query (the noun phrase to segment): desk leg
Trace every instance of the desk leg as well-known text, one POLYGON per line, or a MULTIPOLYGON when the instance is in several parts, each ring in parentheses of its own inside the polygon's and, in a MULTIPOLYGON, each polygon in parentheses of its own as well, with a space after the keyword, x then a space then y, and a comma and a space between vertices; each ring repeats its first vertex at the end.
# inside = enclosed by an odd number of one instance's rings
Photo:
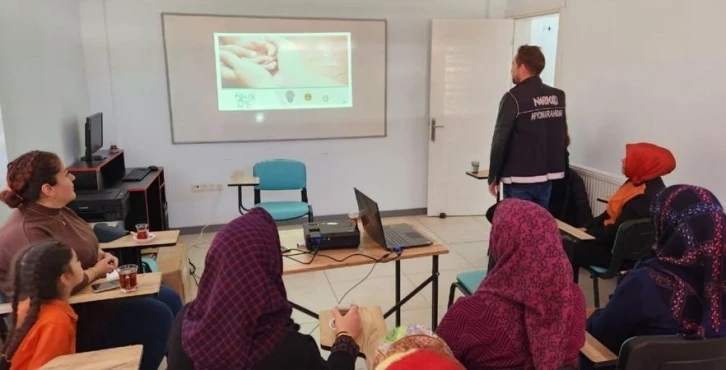
POLYGON ((238 200, 238 210, 240 214, 244 215, 242 203, 242 188, 241 186, 237 186, 238 200))
POLYGON ((292 308, 301 312, 316 319, 320 319, 319 318, 318 314, 291 301, 288 301, 292 307, 292 308))
MULTIPOLYGON (((395 262, 396 285, 395 288, 395 301, 398 305, 401 301, 401 264, 400 266, 401 261, 397 259, 395 262)), ((401 325, 401 308, 399 305, 396 309, 396 325, 397 327, 401 325)))
POLYGON ((432 309, 432 330, 435 331, 437 327, 438 317, 438 287, 439 265, 438 267, 439 260, 439 256, 434 254, 432 261, 432 300, 433 304, 432 309))

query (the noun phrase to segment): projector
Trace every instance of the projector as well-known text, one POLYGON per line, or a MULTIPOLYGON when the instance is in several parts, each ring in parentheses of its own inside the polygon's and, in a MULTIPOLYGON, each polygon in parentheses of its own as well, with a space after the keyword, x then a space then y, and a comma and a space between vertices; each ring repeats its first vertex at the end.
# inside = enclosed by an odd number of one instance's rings
POLYGON ((360 233, 356 222, 349 220, 344 221, 322 222, 309 222, 303 223, 303 228, 306 246, 309 251, 332 249, 357 248, 360 243, 360 233))

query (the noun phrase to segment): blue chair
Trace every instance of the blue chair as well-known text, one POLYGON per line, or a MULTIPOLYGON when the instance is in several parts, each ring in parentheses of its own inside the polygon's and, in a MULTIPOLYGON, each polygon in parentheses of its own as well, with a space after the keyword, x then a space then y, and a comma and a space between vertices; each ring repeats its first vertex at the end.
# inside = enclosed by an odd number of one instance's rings
POLYGON ((143 273, 149 273, 160 272, 160 269, 158 265, 156 260, 150 257, 142 257, 141 262, 142 260, 142 266, 141 266, 143 273))
POLYGON ((456 276, 457 280, 451 285, 448 304, 448 308, 453 304, 455 292, 457 288, 465 295, 470 295, 477 290, 479 286, 486 276, 488 271, 487 269, 478 270, 461 273, 456 276))
POLYGON ((596 308, 600 308, 599 289, 598 279, 610 279, 620 275, 625 261, 637 261, 649 255, 651 247, 655 241, 654 230, 651 219, 647 218, 643 218, 624 222, 618 227, 612 251, 612 256, 610 264, 608 268, 604 268, 599 266, 588 266, 583 268, 590 273, 593 284, 594 303, 596 308))
POLYGON ((255 187, 254 196, 255 207, 259 207, 264 209, 271 214, 275 221, 285 221, 307 216, 309 222, 313 222, 313 212, 312 208, 308 203, 306 184, 306 167, 304 163, 298 161, 290 160, 277 159, 260 162, 254 165, 253 170, 253 176, 259 178, 259 185, 255 187), (261 197, 261 191, 288 191, 291 190, 301 190, 301 201, 280 201, 262 202, 261 197))

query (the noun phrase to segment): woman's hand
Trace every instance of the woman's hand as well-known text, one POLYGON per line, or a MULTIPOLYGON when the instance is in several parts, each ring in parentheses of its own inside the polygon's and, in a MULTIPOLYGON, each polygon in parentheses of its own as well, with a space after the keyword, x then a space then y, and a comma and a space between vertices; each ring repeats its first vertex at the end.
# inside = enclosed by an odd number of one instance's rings
POLYGON ((99 250, 98 257, 98 261, 99 261, 107 257, 111 258, 113 267, 115 268, 118 268, 119 264, 119 262, 118 258, 109 253, 99 250))
POLYGON ((336 334, 343 332, 348 333, 351 337, 356 338, 360 334, 361 330, 361 321, 359 313, 358 306, 352 304, 347 313, 344 315, 341 314, 337 307, 332 310, 335 320, 336 334))
POLYGON ((118 260, 112 254, 105 253, 103 258, 96 263, 94 267, 101 276, 105 275, 109 273, 114 270, 117 266, 118 260))

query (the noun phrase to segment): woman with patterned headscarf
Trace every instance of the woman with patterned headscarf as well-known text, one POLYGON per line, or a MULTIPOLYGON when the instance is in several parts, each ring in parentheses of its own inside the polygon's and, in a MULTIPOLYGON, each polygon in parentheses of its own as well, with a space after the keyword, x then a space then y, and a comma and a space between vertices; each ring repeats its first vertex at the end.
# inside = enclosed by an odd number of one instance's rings
POLYGON ((424 326, 415 325, 404 327, 398 327, 392 330, 383 340, 377 351, 374 361, 373 369, 378 370, 465 370, 464 366, 457 361, 449 347, 443 340, 424 326))
POLYGON ((327 361, 321 358, 316 342, 312 337, 298 332, 299 328, 293 321, 282 278, 283 266, 277 227, 271 216, 262 208, 256 208, 224 226, 216 235, 205 260, 205 270, 200 282, 197 298, 186 306, 179 314, 172 330, 168 361, 170 369, 178 370, 197 369, 273 370, 282 369, 323 370, 354 370, 359 347, 353 339, 360 333, 360 318, 355 305, 343 317, 337 309, 333 310, 336 322, 337 336, 327 361))
POLYGON ((509 369, 540 370, 577 369, 579 351, 585 340, 585 299, 580 289, 572 280, 571 269, 564 251, 556 222, 546 209, 532 202, 514 199, 507 199, 499 203, 493 218, 490 245, 491 255, 497 262, 474 294, 460 299, 448 310, 436 332, 448 345, 458 360, 469 370, 509 369))
POLYGON ((656 234, 654 250, 655 256, 644 261, 635 269, 630 271, 619 284, 606 307, 595 312, 588 321, 586 329, 612 351, 617 353, 623 342, 634 336, 680 334, 692 339, 717 338, 726 335, 726 287, 725 283, 726 215, 720 203, 710 191, 696 186, 676 185, 667 188, 658 195, 651 208, 656 234))

